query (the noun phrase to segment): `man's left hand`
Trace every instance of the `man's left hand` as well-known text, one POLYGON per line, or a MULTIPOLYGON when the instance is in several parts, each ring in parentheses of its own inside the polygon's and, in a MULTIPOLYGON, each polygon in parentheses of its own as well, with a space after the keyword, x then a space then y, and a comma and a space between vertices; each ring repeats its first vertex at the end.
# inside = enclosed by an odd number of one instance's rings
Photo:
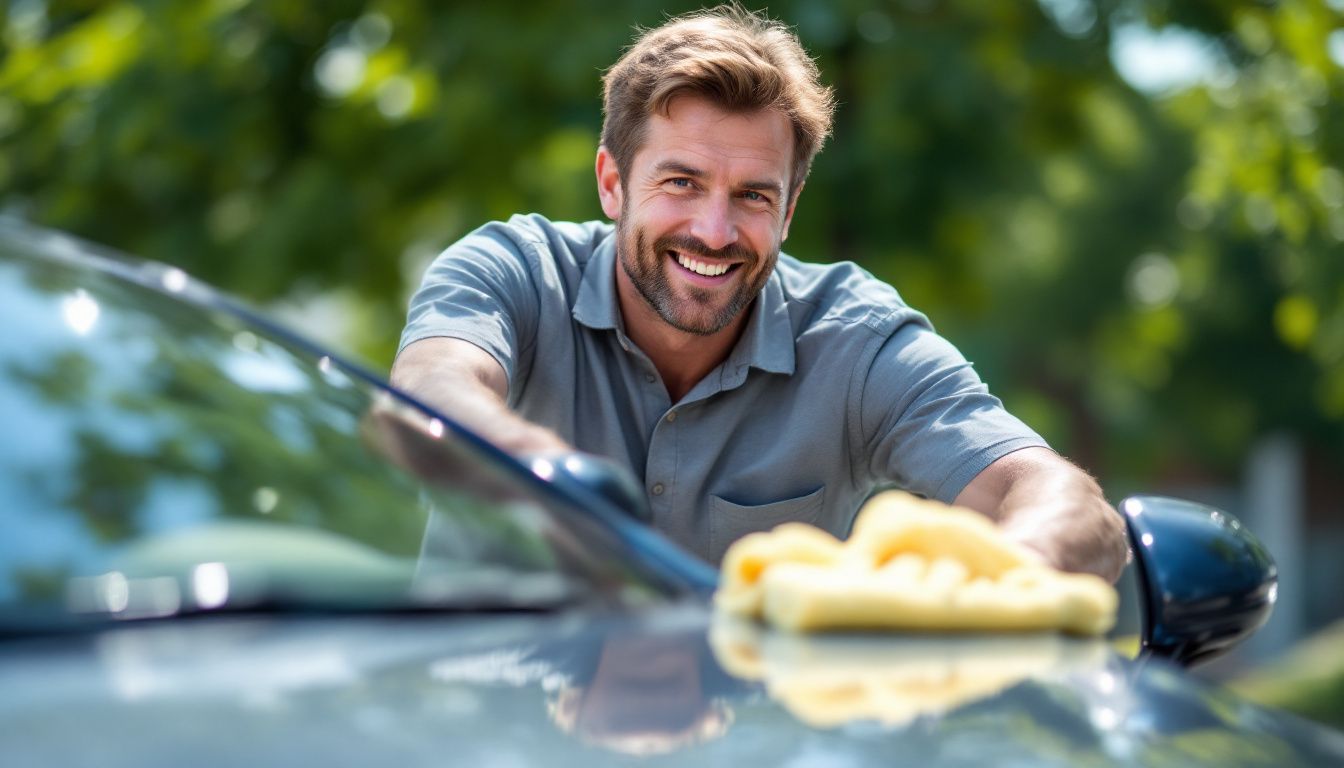
POLYGON ((1008 537, 1039 553, 1047 564, 1064 571, 1093 573, 1115 583, 1129 558, 1125 523, 1119 513, 1106 501, 1098 484, 1086 473, 1051 450, 1044 448, 1026 448, 1001 457, 977 475, 955 499, 955 504, 977 510, 995 520, 1008 537))

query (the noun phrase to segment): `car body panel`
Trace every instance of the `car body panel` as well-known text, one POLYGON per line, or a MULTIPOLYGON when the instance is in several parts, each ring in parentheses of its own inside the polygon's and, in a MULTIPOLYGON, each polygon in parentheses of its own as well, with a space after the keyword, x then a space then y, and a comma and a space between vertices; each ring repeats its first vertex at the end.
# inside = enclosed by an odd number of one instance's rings
POLYGON ((1291 716, 1252 706, 1161 663, 1140 664, 1119 657, 1104 642, 1047 635, 976 637, 897 635, 789 636, 751 628, 737 638, 765 671, 755 680, 719 637, 724 622, 695 605, 675 605, 619 615, 579 610, 540 615, 360 617, 227 617, 127 626, 10 646, 0 657, 0 738, 7 765, 118 766, 191 765, 584 765, 626 762, 638 755, 677 765, 1337 765, 1344 761, 1344 737, 1291 716))

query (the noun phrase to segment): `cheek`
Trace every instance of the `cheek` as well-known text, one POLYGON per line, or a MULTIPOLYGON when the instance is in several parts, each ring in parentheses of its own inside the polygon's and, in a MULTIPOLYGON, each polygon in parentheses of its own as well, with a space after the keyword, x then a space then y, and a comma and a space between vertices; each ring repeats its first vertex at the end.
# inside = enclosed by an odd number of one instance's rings
POLYGON ((680 225, 687 217, 684 207, 675 200, 663 198, 656 198, 645 203, 639 207, 637 219, 641 226, 648 230, 662 234, 680 225))
POLYGON ((755 211, 745 216, 741 224, 742 230, 751 238, 753 246, 765 249, 778 246, 783 236, 783 221, 772 212, 764 211, 755 211))
POLYGON ((776 222, 772 219, 768 222, 764 222, 748 230, 749 241, 745 243, 764 261, 768 261, 773 265, 774 257, 778 252, 782 244, 782 235, 776 222))
POLYGON ((750 243, 750 247, 760 259, 753 274, 754 281, 763 282, 773 270, 776 265, 781 244, 779 236, 772 231, 763 235, 760 240, 756 240, 750 243))

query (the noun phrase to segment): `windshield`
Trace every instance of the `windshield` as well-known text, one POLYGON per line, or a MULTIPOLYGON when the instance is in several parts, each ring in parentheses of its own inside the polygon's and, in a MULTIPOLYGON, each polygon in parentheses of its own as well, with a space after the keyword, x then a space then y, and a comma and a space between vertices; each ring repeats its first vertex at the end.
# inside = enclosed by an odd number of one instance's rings
POLYGON ((0 494, 0 621, 10 627, 82 616, 136 617, 277 602, 337 608, 453 604, 548 604, 577 597, 649 595, 659 590, 628 558, 617 558, 611 538, 489 449, 391 395, 334 359, 264 329, 218 303, 182 300, 204 290, 176 270, 158 265, 112 266, 149 286, 113 275, 64 238, 0 229, 0 494))

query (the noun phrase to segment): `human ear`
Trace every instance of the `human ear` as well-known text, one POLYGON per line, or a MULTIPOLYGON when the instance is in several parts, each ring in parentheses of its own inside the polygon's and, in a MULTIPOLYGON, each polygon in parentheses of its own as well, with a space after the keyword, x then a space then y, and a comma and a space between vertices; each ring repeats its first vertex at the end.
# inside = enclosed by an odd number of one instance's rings
POLYGON ((596 157, 595 170, 599 197, 602 208, 607 217, 613 221, 618 221, 622 210, 623 194, 623 188, 617 163, 605 146, 599 146, 596 157))

